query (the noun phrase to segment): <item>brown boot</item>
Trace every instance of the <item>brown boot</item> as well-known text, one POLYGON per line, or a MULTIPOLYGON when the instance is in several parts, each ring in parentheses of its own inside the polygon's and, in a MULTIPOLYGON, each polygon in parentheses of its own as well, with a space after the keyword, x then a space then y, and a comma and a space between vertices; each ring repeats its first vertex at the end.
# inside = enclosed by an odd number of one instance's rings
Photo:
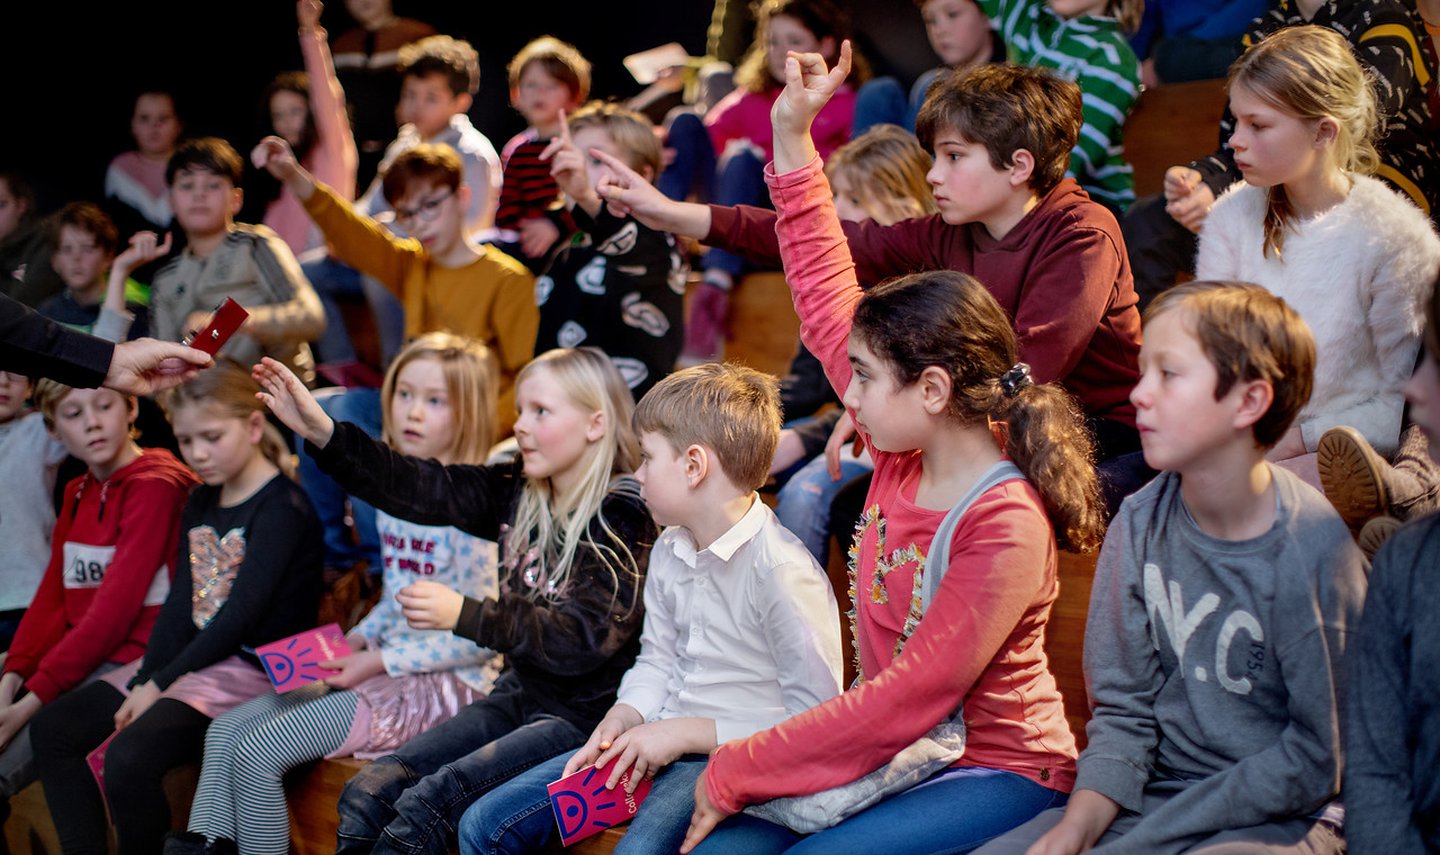
POLYGON ((1321 437, 1317 450, 1317 469, 1326 496, 1352 530, 1357 531, 1373 518, 1390 515, 1390 499, 1384 476, 1390 464, 1377 453, 1359 432, 1349 426, 1337 426, 1326 431, 1321 437))

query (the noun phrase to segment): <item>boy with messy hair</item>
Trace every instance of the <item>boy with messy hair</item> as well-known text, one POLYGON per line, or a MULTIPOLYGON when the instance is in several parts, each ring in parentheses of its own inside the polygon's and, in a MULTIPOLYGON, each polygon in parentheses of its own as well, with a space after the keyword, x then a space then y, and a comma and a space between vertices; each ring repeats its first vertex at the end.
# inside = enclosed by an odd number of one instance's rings
POLYGON ((1254 284, 1200 281, 1162 294, 1147 310, 1141 379, 1132 394, 1147 462, 1162 474, 1124 502, 1105 539, 1096 572, 1083 648, 1092 713, 1070 801, 980 849, 982 854, 1104 852, 1263 851, 1277 853, 1343 853, 1337 804, 1343 755, 1338 707, 1344 702, 1346 631, 1355 625, 1366 594, 1365 564, 1344 523, 1322 495, 1264 457, 1294 421, 1311 394, 1316 353, 1314 341, 1298 314, 1280 299, 1254 284))
POLYGON ((185 249, 159 268, 152 283, 150 329, 154 337, 173 342, 206 326, 213 311, 229 296, 249 312, 249 317, 219 354, 251 365, 267 355, 286 364, 308 383, 313 380, 313 361, 308 344, 322 333, 326 321, 319 300, 287 244, 268 226, 235 223, 234 218, 242 203, 242 162, 238 153, 222 138, 208 137, 183 141, 167 163, 166 180, 175 221, 185 237, 185 249))
POLYGON ((557 838, 546 784, 588 765, 603 766, 619 758, 605 785, 614 788, 627 769, 632 771, 630 791, 641 777, 654 777, 654 785, 626 834, 627 852, 674 853, 683 839, 694 804, 695 781, 704 771, 708 754, 720 743, 763 730, 838 694, 841 667, 837 605, 826 576, 800 541, 783 528, 755 491, 766 479, 780 431, 778 383, 772 377, 738 365, 709 363, 676 372, 659 382, 638 404, 632 419, 641 441, 641 464, 635 474, 648 508, 665 529, 652 551, 644 589, 645 613, 640 656, 621 682, 618 699, 581 749, 536 766, 486 795, 467 810, 458 827, 462 852, 541 852, 557 838))
MULTIPOLYGON (((1140 318, 1120 230, 1112 214, 1064 175, 1083 119, 1080 88, 1044 70, 1007 65, 983 65, 938 81, 931 89, 916 121, 919 138, 936 160, 928 176, 940 212, 883 227, 871 221, 842 224, 861 283, 875 283, 902 273, 949 269, 971 274, 984 283, 1014 321, 1022 360, 1031 365, 1035 383, 1058 382, 1078 399, 1095 437, 1100 461, 1116 460, 1102 481, 1113 506, 1149 475, 1138 461, 1139 439, 1128 395, 1138 376, 1140 318)), ((608 183, 600 195, 629 210, 646 225, 744 255, 762 265, 780 265, 774 211, 748 206, 727 207, 674 202, 629 175, 623 183, 608 183)))

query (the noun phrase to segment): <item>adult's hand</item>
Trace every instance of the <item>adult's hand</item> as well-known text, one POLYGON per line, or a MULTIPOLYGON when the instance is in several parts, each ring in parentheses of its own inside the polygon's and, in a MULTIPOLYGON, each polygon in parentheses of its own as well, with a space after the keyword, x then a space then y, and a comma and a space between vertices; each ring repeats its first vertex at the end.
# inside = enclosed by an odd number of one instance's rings
POLYGON ((192 377, 200 370, 213 364, 213 360, 207 353, 185 345, 148 338, 142 338, 116 345, 103 385, 125 394, 145 396, 179 385, 192 377))

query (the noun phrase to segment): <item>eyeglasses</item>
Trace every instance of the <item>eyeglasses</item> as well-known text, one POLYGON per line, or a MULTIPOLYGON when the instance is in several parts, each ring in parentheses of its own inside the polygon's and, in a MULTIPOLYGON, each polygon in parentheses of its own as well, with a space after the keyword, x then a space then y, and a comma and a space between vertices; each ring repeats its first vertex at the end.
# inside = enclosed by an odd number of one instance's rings
POLYGON ((442 194, 420 202, 416 207, 407 209, 396 207, 394 210, 396 222, 403 225, 417 221, 428 223, 434 221, 438 214, 440 206, 453 194, 454 190, 447 190, 442 194))

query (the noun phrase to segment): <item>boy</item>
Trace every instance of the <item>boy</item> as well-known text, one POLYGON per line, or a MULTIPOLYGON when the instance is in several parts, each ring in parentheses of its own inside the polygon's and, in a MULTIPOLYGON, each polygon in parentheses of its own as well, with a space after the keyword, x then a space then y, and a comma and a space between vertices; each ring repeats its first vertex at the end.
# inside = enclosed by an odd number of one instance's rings
POLYGON ((250 313, 243 326, 220 352, 248 366, 266 355, 285 363, 308 383, 313 381, 313 363, 307 343, 321 334, 325 322, 322 306, 287 245, 268 226, 237 224, 233 218, 242 203, 240 155, 223 139, 208 137, 182 142, 166 167, 166 179, 175 220, 186 237, 186 249, 163 265, 155 276, 151 293, 152 332, 155 337, 175 341, 206 326, 211 312, 230 296, 250 313))
POLYGON ((118 232, 112 221, 98 206, 87 202, 72 202, 56 213, 52 227, 53 253, 52 266, 65 284, 65 290, 41 305, 37 311, 54 320, 111 341, 143 337, 148 334, 148 311, 142 303, 147 296, 137 283, 126 282, 130 267, 115 268, 118 232), (110 283, 119 289, 114 299, 107 299, 110 283))
POLYGON ((376 224, 306 171, 283 140, 273 136, 261 141, 251 157, 259 168, 265 168, 295 194, 323 232, 336 258, 377 279, 405 308, 406 338, 442 328, 490 346, 498 357, 502 379, 496 409, 503 437, 515 419, 514 375, 532 356, 538 319, 532 275, 518 262, 495 249, 476 244, 466 231, 465 214, 472 197, 459 156, 450 147, 422 143, 396 156, 381 175, 382 191, 396 212, 396 222, 411 233, 401 238, 376 224))
POLYGON ((8 649, 20 619, 33 598, 49 555, 55 516, 53 496, 58 466, 67 454, 63 445, 46 430, 41 414, 30 409, 31 382, 23 375, 0 370, 0 482, 8 486, 0 495, 0 542, 5 544, 5 559, 0 561, 0 652, 8 649))
MULTIPOLYGON (((1138 378, 1140 320, 1123 243, 1114 217, 1064 174, 1083 119, 1079 87, 1044 70, 1002 65, 984 65, 940 80, 932 88, 917 120, 921 142, 935 154, 929 177, 940 213, 883 227, 872 222, 842 224, 862 282, 877 282, 900 273, 946 268, 968 273, 982 281, 1014 320, 1022 360, 1031 365, 1035 383, 1057 381, 1077 398, 1096 437, 1099 460, 1118 458, 1106 495, 1123 496, 1145 481, 1147 471, 1120 471, 1120 463, 1138 462, 1139 438, 1128 393, 1138 378)), ((626 206, 646 225, 746 255, 762 265, 780 265, 774 211, 745 206, 729 207, 673 202, 632 177, 602 185, 601 196, 626 206)))
MULTIPOLYGON (((1377 554, 1364 610, 1349 657, 1351 681, 1346 729, 1348 754, 1343 789, 1348 812, 1346 838, 1352 855, 1413 855, 1440 850, 1440 794, 1433 771, 1440 758, 1440 663, 1440 606, 1436 574, 1440 567, 1440 515, 1431 514, 1400 529, 1377 554)), ((1440 464, 1440 310, 1439 287, 1430 296, 1421 363, 1405 388, 1411 416, 1429 440, 1428 454, 1440 464)))
POLYGON ((1111 852, 1177 853, 1216 845, 1216 851, 1343 853, 1336 806, 1342 760, 1338 703, 1342 702, 1346 629, 1354 625, 1365 596, 1365 563, 1342 521, 1321 495, 1292 474, 1265 461, 1265 454, 1288 430, 1313 388, 1314 342, 1299 315, 1259 285, 1195 281, 1164 294, 1147 310, 1141 380, 1133 392, 1147 462, 1163 473, 1124 503, 1105 540, 1097 567, 1085 640, 1085 668, 1092 714, 1071 800, 979 850, 987 855, 1023 852, 1039 838, 1046 853, 1111 852))
POLYGON ((502 152, 503 176, 495 227, 500 230, 500 245, 538 271, 547 252, 563 232, 568 233, 571 226, 553 211, 559 192, 548 162, 542 155, 561 127, 562 113, 573 111, 589 97, 591 65, 575 47, 548 35, 531 41, 517 53, 508 66, 511 105, 525 118, 528 127, 507 142, 502 152))
POLYGON ((798 539, 785 530, 754 491, 765 481, 781 425, 776 380, 746 367, 710 363, 676 372, 658 383, 637 405, 633 421, 641 441, 641 464, 636 473, 645 502, 658 523, 667 527, 652 549, 644 594, 645 614, 640 656, 621 682, 617 702, 578 752, 542 763, 482 798, 466 812, 459 829, 462 850, 490 853, 504 836, 504 850, 542 851, 556 837, 546 784, 588 765, 619 760, 606 783, 614 788, 625 770, 656 780, 627 834, 627 852, 676 852, 688 825, 696 779, 704 770, 707 756, 719 743, 767 728, 838 694, 841 669, 837 607, 827 578, 798 539))
POLYGON ((139 448, 131 438, 137 400, 108 389, 78 390, 48 380, 39 382, 35 396, 46 426, 89 471, 67 485, 63 506, 54 529, 51 552, 38 591, 18 627, 0 676, 0 814, 6 801, 36 778, 27 726, 39 709, 57 696, 143 654, 152 627, 169 590, 182 507, 197 478, 167 450, 139 448))

